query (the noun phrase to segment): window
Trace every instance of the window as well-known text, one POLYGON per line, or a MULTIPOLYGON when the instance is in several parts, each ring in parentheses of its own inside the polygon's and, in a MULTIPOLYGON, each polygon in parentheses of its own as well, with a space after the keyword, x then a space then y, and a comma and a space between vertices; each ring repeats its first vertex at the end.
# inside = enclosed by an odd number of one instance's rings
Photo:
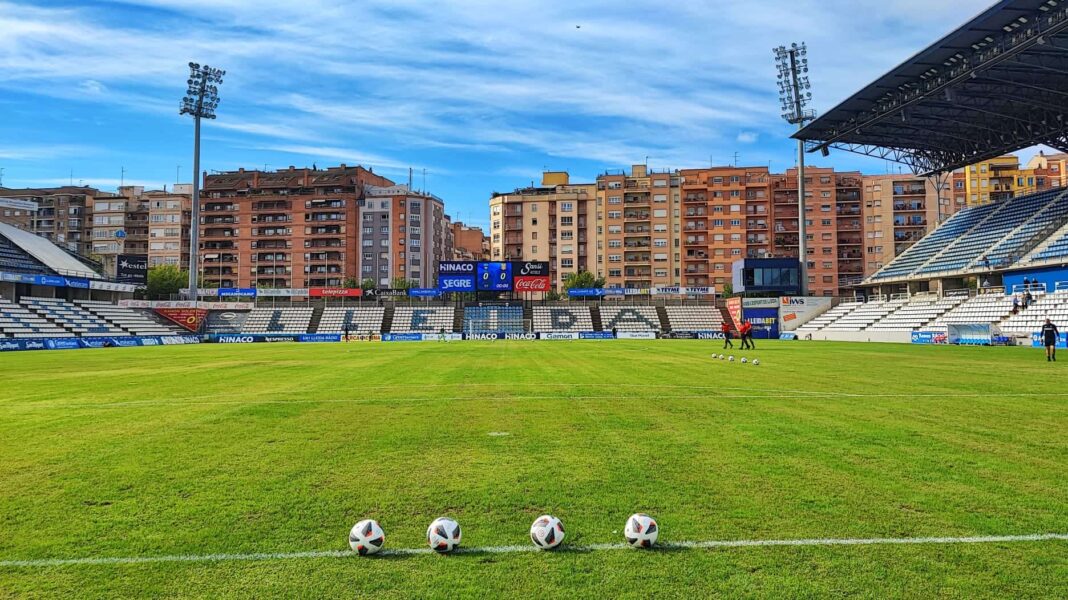
POLYGON ((564 216, 562 217, 561 218, 561 226, 572 226, 573 224, 573 217, 569 216, 564 216))
POLYGON ((573 268, 574 266, 574 260, 570 258, 564 258, 562 259, 561 260, 561 268, 573 268))
POLYGON ((667 247, 667 240, 665 239, 658 239, 654 240, 654 247, 667 247))
POLYGON ((621 255, 609 255, 609 262, 615 262, 613 263, 621 262, 622 258, 621 255))
POLYGON ((561 212, 572 212, 573 210, 573 203, 571 202, 562 202, 561 205, 561 212))
POLYGON ((560 236, 560 240, 572 240, 574 237, 574 232, 569 230, 564 230, 566 231, 561 231, 560 236))
POLYGON ((613 239, 608 241, 608 247, 611 248, 618 248, 622 247, 622 241, 617 239, 613 239))
POLYGON ((667 216, 667 210, 665 209, 654 209, 653 212, 653 216, 656 218, 666 218, 667 216))
POLYGON ((530 247, 530 251, 532 254, 536 254, 538 251, 538 246, 534 245, 530 247))
POLYGON ((611 204, 617 204, 615 205, 621 204, 622 200, 623 199, 619 196, 610 196, 608 199, 608 203, 611 204))

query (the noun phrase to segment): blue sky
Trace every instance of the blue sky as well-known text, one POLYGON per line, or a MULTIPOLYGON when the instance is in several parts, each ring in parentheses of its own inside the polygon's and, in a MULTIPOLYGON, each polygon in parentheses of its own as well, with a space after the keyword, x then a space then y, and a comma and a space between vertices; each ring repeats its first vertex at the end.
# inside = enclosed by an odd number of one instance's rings
MULTIPOLYGON (((599 172, 648 161, 651 168, 681 168, 728 164, 769 165, 779 171, 793 165, 790 127, 780 121, 772 46, 802 40, 808 42, 815 109, 822 112, 988 6, 991 0, 774 0, 758 3, 720 0, 531 2, 527 1, 325 0, 158 0, 102 2, 0 2, 0 163, 5 187, 82 184, 112 189, 121 181, 154 187, 191 179, 192 121, 177 114, 190 59, 228 70, 217 119, 205 125, 202 169, 362 164, 403 183, 411 166, 419 189, 426 168, 428 189, 444 198, 453 217, 485 226, 488 196, 538 180, 542 168, 570 171, 574 180, 590 181, 599 172)), ((898 167, 839 152, 815 164, 880 173, 898 167)))

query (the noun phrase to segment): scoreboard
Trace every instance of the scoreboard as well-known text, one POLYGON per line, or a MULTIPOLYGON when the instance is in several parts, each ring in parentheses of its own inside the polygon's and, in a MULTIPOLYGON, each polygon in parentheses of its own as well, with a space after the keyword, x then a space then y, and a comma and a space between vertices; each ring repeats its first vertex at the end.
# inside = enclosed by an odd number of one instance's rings
POLYGON ((512 287, 512 266, 510 262, 479 262, 478 266, 477 289, 481 291, 511 291, 512 287))
POLYGON ((438 289, 443 293, 484 291, 491 292, 544 292, 550 289, 549 263, 536 261, 516 262, 499 261, 493 262, 458 261, 441 261, 438 270, 438 289))

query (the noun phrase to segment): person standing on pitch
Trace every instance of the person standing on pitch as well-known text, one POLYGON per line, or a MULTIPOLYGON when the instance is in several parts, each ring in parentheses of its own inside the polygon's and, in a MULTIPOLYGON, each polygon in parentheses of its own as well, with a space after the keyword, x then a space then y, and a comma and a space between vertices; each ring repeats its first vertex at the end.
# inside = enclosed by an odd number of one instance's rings
POLYGON ((742 343, 741 349, 755 349, 752 339, 752 325, 750 321, 746 320, 743 323, 740 330, 742 343))
POLYGON ((1056 346, 1059 336, 1059 329, 1047 318, 1041 329, 1041 334, 1046 351, 1048 362, 1056 362, 1056 346))
POLYGON ((725 349, 729 347, 733 349, 733 344, 731 340, 732 335, 731 334, 730 325, 726 322, 721 323, 721 331, 724 337, 724 344, 723 348, 725 349))

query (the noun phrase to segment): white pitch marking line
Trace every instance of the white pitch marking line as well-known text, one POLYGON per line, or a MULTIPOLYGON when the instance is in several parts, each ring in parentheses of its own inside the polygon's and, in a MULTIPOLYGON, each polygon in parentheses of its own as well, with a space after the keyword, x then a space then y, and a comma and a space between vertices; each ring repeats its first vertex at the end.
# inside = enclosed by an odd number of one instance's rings
MULTIPOLYGON (((461 401, 484 400, 486 396, 457 396, 453 397, 379 398, 313 398, 296 399, 254 398, 227 400, 199 400, 188 398, 149 400, 139 400, 93 403, 62 403, 44 402, 22 403, 0 402, 0 409, 59 409, 82 408, 115 408, 139 406, 174 405, 234 405, 257 404, 309 404, 435 401, 461 401)), ((996 398, 1067 397, 1068 393, 1033 393, 1021 392, 999 393, 934 394, 890 393, 806 392, 792 392, 770 393, 755 390, 751 393, 671 396, 671 400, 732 399, 761 400, 766 399, 793 399, 816 400, 823 398, 903 398, 926 399, 996 398), (799 398, 797 394, 806 394, 799 398)), ((538 400, 609 400, 618 399, 620 395, 578 396, 541 395, 537 396, 506 396, 498 399, 509 401, 538 400)))
MULTIPOLYGON (((671 542, 657 545, 664 548, 701 549, 751 547, 802 546, 857 546, 880 545, 1015 543, 1059 540, 1068 541, 1068 534, 1047 533, 1042 534, 958 537, 875 538, 825 538, 769 540, 727 540, 671 542)), ((358 556, 353 551, 303 551, 305 552, 187 555, 169 555, 150 557, 109 557, 54 559, 0 560, 0 568, 40 568, 85 565, 112 565, 181 562, 213 562, 287 560, 329 558, 346 558, 358 556)), ((502 554, 541 551, 532 545, 510 545, 506 546, 461 548, 453 552, 459 554, 502 554)), ((611 543, 582 546, 564 546, 556 550, 577 552, 623 550, 631 547, 621 543, 611 543)), ((433 554, 432 550, 425 548, 382 550, 381 555, 403 556, 433 554)))

